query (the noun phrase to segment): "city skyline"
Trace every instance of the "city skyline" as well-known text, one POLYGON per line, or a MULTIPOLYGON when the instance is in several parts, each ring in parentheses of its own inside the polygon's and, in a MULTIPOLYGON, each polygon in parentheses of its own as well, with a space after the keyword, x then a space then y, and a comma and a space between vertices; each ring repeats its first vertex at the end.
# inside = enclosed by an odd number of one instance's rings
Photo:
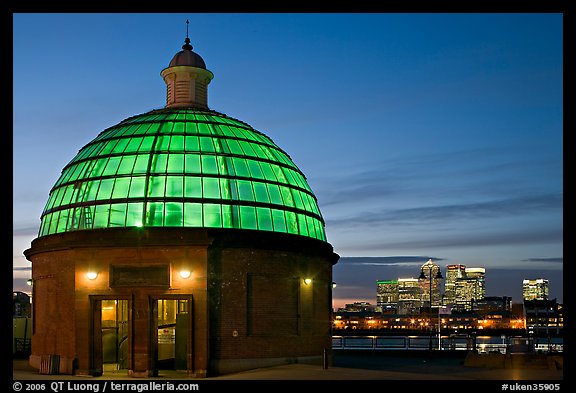
POLYGON ((376 281, 400 275, 419 275, 419 266, 430 258, 441 265, 455 264, 486 267, 486 296, 510 296, 519 302, 523 279, 546 278, 550 281, 550 296, 563 303, 563 201, 562 88, 563 22, 561 13, 493 14, 233 14, 54 14, 14 14, 13 23, 13 289, 25 289, 31 266, 22 253, 37 235, 40 217, 52 186, 69 160, 103 130, 128 117, 164 106, 164 86, 160 72, 185 40, 188 18, 191 43, 215 75, 209 89, 208 105, 261 130, 287 152, 307 177, 325 221, 328 240, 342 259, 334 266, 334 306, 353 300, 376 299, 376 281))

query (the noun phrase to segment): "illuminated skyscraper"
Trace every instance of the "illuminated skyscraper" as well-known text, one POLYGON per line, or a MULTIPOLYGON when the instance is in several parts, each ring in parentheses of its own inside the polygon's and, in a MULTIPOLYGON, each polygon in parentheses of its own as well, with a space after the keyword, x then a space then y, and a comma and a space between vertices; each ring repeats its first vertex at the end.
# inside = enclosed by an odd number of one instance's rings
POLYGON ((549 290, 549 281, 546 279, 541 278, 537 279, 523 279, 523 300, 548 300, 549 290))
POLYGON ((382 311, 392 310, 396 310, 399 297, 399 293, 398 288, 399 285, 398 280, 378 280, 377 283, 377 307, 382 311))
POLYGON ((447 265, 446 270, 445 291, 443 305, 452 305, 456 304, 456 284, 457 280, 464 278, 466 274, 465 271, 466 266, 459 264, 452 265, 447 265))

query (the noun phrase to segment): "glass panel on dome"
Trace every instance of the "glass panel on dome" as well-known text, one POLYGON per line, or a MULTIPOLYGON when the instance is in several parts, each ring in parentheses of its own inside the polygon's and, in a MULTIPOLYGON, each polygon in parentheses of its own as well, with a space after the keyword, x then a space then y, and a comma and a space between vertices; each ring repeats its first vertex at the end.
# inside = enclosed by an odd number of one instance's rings
POLYGON ((271 209, 273 221, 274 229, 274 231, 279 232, 286 232, 286 223, 284 213, 284 211, 275 209, 271 209))
POLYGON ((294 201, 292 197, 292 194, 289 187, 284 186, 280 186, 280 188, 284 202, 285 205, 290 207, 294 207, 294 201))
POLYGON ((48 218, 50 223, 49 227, 47 229, 47 233, 52 234, 52 233, 56 233, 57 229, 58 220, 59 212, 55 212, 57 213, 51 213, 48 218))
POLYGON ((100 158, 95 161, 95 162, 90 173, 89 177, 100 177, 106 165, 108 159, 106 158, 100 158))
POLYGON ((260 166, 258 162, 253 160, 247 160, 251 175, 253 178, 262 179, 264 178, 264 175, 260 166))
POLYGON ((127 206, 126 227, 142 227, 142 221, 143 203, 128 203, 127 206))
POLYGON ((230 200, 231 198, 230 186, 229 179, 224 178, 220 178, 219 180, 218 178, 220 185, 220 190, 221 194, 220 198, 224 200, 230 200))
POLYGON ((299 233, 302 235, 307 236, 309 235, 308 232, 306 220, 305 216, 301 214, 297 214, 298 224, 299 233))
POLYGON ((157 137, 155 146, 154 147, 155 151, 161 151, 166 152, 164 151, 169 151, 170 141, 171 138, 170 135, 165 135, 159 134, 157 137))
POLYGON ((225 125, 220 125, 219 128, 222 134, 228 137, 233 137, 235 134, 231 131, 229 126, 225 125))
POLYGON ((109 218, 110 205, 108 204, 104 204, 106 205, 99 205, 95 206, 94 216, 93 217, 93 228, 104 228, 108 226, 109 218))
POLYGON ((251 201, 255 201, 253 189, 250 181, 242 180, 237 180, 238 189, 239 193, 240 200, 251 201))
POLYGON ((203 155, 201 156, 202 166, 202 173, 205 174, 218 174, 218 167, 215 156, 211 155, 203 155))
POLYGON ((209 198, 220 199, 220 194, 219 179, 215 178, 203 178, 203 197, 205 198, 209 198))
POLYGON ((283 168, 277 165, 272 165, 272 167, 277 178, 279 182, 284 183, 288 183, 288 182, 283 172, 283 168))
POLYGON ((126 148, 127 144, 128 146, 129 139, 125 138, 122 138, 121 140, 120 138, 114 147, 112 153, 116 154, 123 153, 126 148))
POLYGON ((122 158, 118 168, 118 172, 117 172, 119 175, 124 174, 131 174, 134 168, 134 165, 136 160, 136 156, 132 155, 126 155, 122 157, 122 158))
POLYGON ((130 183, 131 179, 132 178, 126 177, 122 178, 117 178, 113 189, 112 198, 116 199, 117 198, 126 198, 128 195, 130 187, 130 183))
POLYGON ((153 197, 165 197, 165 192, 166 176, 150 176, 148 183, 148 196, 153 197))
POLYGON ((142 176, 143 177, 132 177, 131 180, 129 195, 129 198, 139 198, 144 197, 145 190, 146 178, 142 176))
POLYGON ((96 199, 101 200, 106 200, 111 198, 112 191, 114 183, 114 179, 103 179, 100 184, 100 185, 96 199))
POLYGON ((138 124, 134 126, 136 127, 135 128, 132 134, 133 135, 143 135, 147 133, 149 126, 148 124, 138 124))
POLYGON ((103 176, 106 176, 115 175, 118 169, 118 167, 120 163, 121 157, 110 157, 106 166, 103 173, 103 176))
POLYGON ((183 184, 185 179, 181 176, 167 176, 166 187, 166 197, 173 197, 182 198, 184 195, 183 191, 184 187, 183 184))
POLYGON ((262 230, 271 231, 273 230, 272 218, 270 209, 268 208, 263 208, 257 207, 256 209, 258 224, 258 229, 262 230))
POLYGON ((282 205, 283 203, 280 191, 279 186, 274 184, 268 184, 268 189, 271 203, 276 204, 282 205))
POLYGON ((116 145, 118 140, 116 139, 106 141, 103 148, 99 153, 98 155, 101 156, 110 154, 113 150, 115 145, 116 145))
POLYGON ((267 203, 271 203, 270 202, 269 194, 265 183, 254 182, 253 184, 255 197, 257 202, 267 203))
POLYGON ((157 134, 162 126, 163 123, 151 123, 147 131, 147 134, 157 134))
POLYGON ((183 226, 183 203, 171 202, 166 202, 165 207, 165 221, 164 226, 183 226))
POLYGON ((250 173, 245 159, 241 158, 237 158, 235 157, 233 158, 232 158, 234 165, 234 169, 237 176, 242 177, 250 177, 250 173))
POLYGON ((222 224, 223 228, 234 228, 234 223, 232 210, 232 206, 228 205, 223 205, 221 206, 222 210, 222 224))
POLYGON ((250 206, 240 206, 240 213, 241 229, 257 229, 257 224, 256 217, 255 208, 250 206))
POLYGON ((211 132, 207 124, 203 123, 198 123, 197 125, 199 134, 202 135, 210 135, 211 133, 211 132))
POLYGON ((218 204, 204 204, 203 208, 204 218, 204 226, 209 227, 215 227, 222 228, 221 206, 218 204))
POLYGON ((136 156, 136 160, 133 171, 134 174, 146 174, 148 170, 148 167, 150 156, 149 154, 140 154, 136 156))
POLYGON ((224 157, 220 156, 216 156, 219 174, 222 175, 228 175, 228 170, 226 161, 224 157))
POLYGON ((91 182, 91 186, 87 188, 87 194, 85 199, 83 200, 90 201, 96 200, 96 196, 101 182, 100 180, 95 180, 91 182))
POLYGON ((73 185, 67 185, 65 188, 65 192, 61 202, 61 205, 66 205, 71 203, 74 202, 72 199, 74 195, 74 190, 73 185))
POLYGON ((197 177, 187 176, 185 179, 185 198, 202 198, 202 185, 201 178, 197 177))
POLYGON ((109 227, 125 227, 127 205, 123 203, 124 204, 111 204, 110 213, 110 218, 109 227))
POLYGON ((296 213, 287 211, 285 213, 286 220, 287 230, 288 233, 297 234, 299 233, 296 213))
POLYGON ((312 217, 308 216, 306 216, 306 220, 308 229, 309 236, 312 237, 317 238, 315 225, 314 221, 315 221, 312 217))
POLYGON ((297 190, 292 190, 292 194, 294 199, 295 208, 296 207, 300 209, 305 209, 305 207, 302 200, 301 191, 297 190))
POLYGON ((198 135, 198 133, 197 124, 194 122, 187 122, 185 125, 185 133, 189 135, 198 135))
POLYGON ((211 137, 200 137, 199 140, 200 140, 200 144, 201 152, 206 153, 213 153, 215 152, 215 148, 211 137))
POLYGON ((150 167, 150 173, 166 174, 166 171, 168 159, 168 154, 155 154, 153 155, 152 156, 152 163, 150 167))
POLYGON ((261 162, 260 164, 264 174, 265 178, 270 181, 277 181, 277 179, 270 163, 261 162))
POLYGON ((164 204, 161 202, 148 202, 146 206, 146 226, 163 226, 164 208, 164 204))
POLYGON ((251 146, 257 156, 261 158, 266 159, 267 157, 263 149, 259 144, 253 143, 252 142, 251 146))
POLYGON ((58 222, 56 229, 57 232, 66 232, 68 229, 67 224, 68 226, 68 220, 70 213, 70 211, 71 210, 68 209, 60 211, 58 222))
POLYGON ((185 172, 188 174, 200 174, 202 173, 200 161, 200 156, 196 154, 186 154, 185 157, 185 172))
MULTIPOLYGON (((184 134, 185 132, 185 123, 181 122, 175 122, 173 127, 172 134, 184 134)), ((184 117, 184 115, 179 115, 179 117, 184 117)))
POLYGON ((173 152, 177 152, 184 151, 184 136, 182 135, 172 135, 170 143, 170 151, 173 152))
POLYGON ((167 122, 162 123, 162 125, 159 131, 160 133, 165 134, 171 134, 172 132, 173 127, 174 123, 169 121, 167 122))
POLYGON ((227 139, 226 142, 231 153, 233 154, 240 155, 244 155, 244 153, 239 144, 237 140, 231 139, 227 139))
POLYGON ((184 154, 176 154, 172 153, 168 155, 168 161, 167 172, 170 173, 177 173, 182 174, 184 171, 184 154))
POLYGON ((245 141, 240 141, 237 143, 239 143, 243 150, 245 154, 252 157, 256 157, 257 156, 253 149, 252 148, 250 143, 245 141))
POLYGON ((185 148, 186 152, 198 152, 200 151, 199 142, 199 138, 196 136, 186 136, 185 139, 185 148))
MULTIPOLYGON (((144 153, 145 152, 150 152, 154 143, 155 137, 153 136, 147 136, 141 139, 141 144, 138 150, 138 152, 144 153)), ((129 145, 130 147, 132 144, 132 140, 129 145)), ((127 152, 128 150, 128 146, 126 150, 127 152)), ((138 138, 133 138, 136 139, 140 139, 138 138)))
POLYGON ((198 203, 184 203, 184 226, 189 227, 202 227, 202 204, 198 203))
MULTIPOLYGON (((144 138, 133 138, 129 139, 129 142, 126 147, 124 151, 126 153, 133 153, 138 151, 143 140, 147 140, 145 139, 150 137, 146 137, 144 138)), ((142 150, 146 151, 146 148, 142 150)), ((149 151, 149 146, 148 149, 149 151)))

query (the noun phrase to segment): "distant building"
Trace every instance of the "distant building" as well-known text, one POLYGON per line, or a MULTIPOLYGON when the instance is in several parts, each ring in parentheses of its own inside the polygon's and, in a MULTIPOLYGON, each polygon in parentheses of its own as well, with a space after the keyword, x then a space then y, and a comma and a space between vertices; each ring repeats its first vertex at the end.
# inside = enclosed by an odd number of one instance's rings
POLYGON ((523 282, 522 292, 523 294, 523 300, 548 300, 549 292, 549 281, 546 279, 541 278, 537 279, 524 279, 523 282))
POLYGON ((461 311, 471 311, 473 303, 483 299, 485 295, 485 268, 471 268, 465 267, 464 276, 456 280, 455 285, 456 298, 455 301, 454 309, 461 311))
POLYGON ((472 307, 473 311, 487 312, 494 311, 512 311, 512 298, 507 296, 502 296, 500 297, 485 297, 481 299, 474 302, 472 307))
POLYGON ((31 318, 31 299, 29 295, 23 292, 19 291, 13 291, 13 317, 24 317, 31 318))
POLYGON ((556 335, 560 334, 563 330, 563 306, 557 303, 556 299, 548 300, 541 300, 536 299, 532 300, 524 300, 524 308, 527 332, 537 337, 556 335))
POLYGON ((420 312, 422 293, 422 289, 417 278, 398 278, 398 297, 397 310, 399 314, 416 314, 420 312))
POLYGON ((441 303, 441 290, 442 278, 438 278, 440 271, 440 266, 430 259, 421 266, 421 275, 419 279, 419 284, 421 288, 421 307, 438 307, 441 303))
POLYGON ((466 269, 465 265, 457 264, 451 265, 446 265, 446 274, 445 283, 443 304, 451 306, 456 304, 456 282, 466 276, 465 269, 466 269))
POLYGON ((382 312, 394 312, 397 310, 397 306, 399 297, 398 285, 399 286, 398 280, 381 280, 377 282, 377 308, 382 312))
POLYGON ((353 302, 355 303, 345 304, 345 307, 341 308, 338 309, 338 313, 343 311, 348 312, 361 312, 365 311, 374 312, 375 310, 375 306, 368 302, 353 302))

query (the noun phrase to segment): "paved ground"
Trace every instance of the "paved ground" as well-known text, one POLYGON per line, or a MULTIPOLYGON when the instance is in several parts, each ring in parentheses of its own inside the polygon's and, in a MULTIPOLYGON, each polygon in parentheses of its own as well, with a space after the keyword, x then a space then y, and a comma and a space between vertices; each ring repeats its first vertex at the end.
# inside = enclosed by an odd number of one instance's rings
MULTIPOLYGON (((563 380, 563 370, 549 369, 493 369, 478 367, 468 367, 464 366, 462 357, 451 357, 431 358, 423 356, 414 357, 400 356, 372 356, 364 354, 354 354, 350 355, 335 355, 333 364, 326 368, 321 365, 299 364, 283 365, 206 378, 201 380, 341 380, 461 380, 535 381, 556 381, 563 380)), ((78 380, 82 379, 101 380, 136 380, 126 375, 125 371, 110 373, 102 377, 85 377, 66 375, 42 375, 28 365, 26 360, 14 360, 13 365, 13 381, 34 380, 78 380)), ((182 374, 175 372, 164 371, 157 378, 146 378, 150 380, 191 379, 182 374)))

